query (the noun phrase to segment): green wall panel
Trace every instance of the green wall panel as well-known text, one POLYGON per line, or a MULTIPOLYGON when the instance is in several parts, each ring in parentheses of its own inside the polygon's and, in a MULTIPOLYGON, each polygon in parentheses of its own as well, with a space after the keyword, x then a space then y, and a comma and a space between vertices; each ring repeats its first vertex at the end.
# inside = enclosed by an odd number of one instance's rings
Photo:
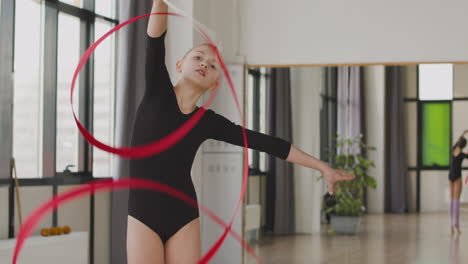
POLYGON ((448 166, 450 161, 450 123, 451 118, 450 103, 424 103, 422 106, 422 166, 448 166))

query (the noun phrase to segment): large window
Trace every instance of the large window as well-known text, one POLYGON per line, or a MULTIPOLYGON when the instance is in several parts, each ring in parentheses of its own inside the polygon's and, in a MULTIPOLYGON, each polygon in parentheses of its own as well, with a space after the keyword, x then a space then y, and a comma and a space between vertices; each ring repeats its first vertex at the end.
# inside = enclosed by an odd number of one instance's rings
MULTIPOLYGON (((67 168, 72 172, 99 177, 111 177, 113 156, 91 147, 84 141, 77 128, 72 115, 69 101, 71 81, 79 59, 87 48, 96 40, 118 23, 115 19, 117 0, 46 0, 42 1, 16 0, 15 5, 14 73, 13 155, 16 161, 19 178, 34 178, 49 177, 62 172, 67 168)), ((76 84, 74 97, 75 109, 81 122, 100 140, 108 144, 114 145, 115 69, 115 37, 110 37, 100 45, 82 71, 76 84)))

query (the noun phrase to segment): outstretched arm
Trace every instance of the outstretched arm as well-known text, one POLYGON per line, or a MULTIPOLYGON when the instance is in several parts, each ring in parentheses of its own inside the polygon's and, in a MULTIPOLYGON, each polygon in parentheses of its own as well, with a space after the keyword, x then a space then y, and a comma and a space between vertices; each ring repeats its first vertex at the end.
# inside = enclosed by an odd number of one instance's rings
MULTIPOLYGON (((293 163, 317 170, 321 172, 328 184, 328 190, 330 194, 333 194, 334 183, 343 180, 350 180, 354 178, 353 174, 339 170, 334 170, 327 164, 305 153, 283 139, 246 129, 246 133, 248 141, 249 148, 268 153, 289 162, 293 163)), ((212 128, 209 138, 219 140, 236 145, 241 146, 245 145, 242 133, 242 127, 235 124, 226 118, 209 109, 207 113, 210 124, 212 128)))
MULTIPOLYGON (((147 29, 147 33, 149 36, 154 38, 159 37, 167 30, 167 15, 153 15, 151 16, 150 16, 147 29)), ((166 3, 165 4, 163 0, 153 0, 153 4, 152 6, 151 13, 167 13, 168 11, 168 7, 166 3)))
POLYGON ((320 171, 324 177, 327 183, 328 187, 328 192, 333 195, 334 190, 334 186, 335 182, 343 180, 350 180, 355 178, 354 174, 340 170, 336 170, 332 168, 326 163, 311 156, 292 145, 288 156, 286 160, 289 162, 320 171))

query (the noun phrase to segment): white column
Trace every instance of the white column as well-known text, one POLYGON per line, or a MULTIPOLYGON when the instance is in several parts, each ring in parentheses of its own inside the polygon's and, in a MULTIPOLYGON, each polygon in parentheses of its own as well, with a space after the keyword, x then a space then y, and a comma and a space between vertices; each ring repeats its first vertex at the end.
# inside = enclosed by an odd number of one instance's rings
POLYGON ((375 163, 376 167, 369 169, 368 173, 376 179, 377 183, 377 187, 375 190, 370 188, 368 190, 368 213, 383 213, 384 211, 385 158, 385 72, 385 66, 366 66, 364 69, 365 110, 366 127, 365 130, 366 140, 368 145, 375 146, 378 150, 369 152, 369 158, 375 163))
MULTIPOLYGON (((323 85, 323 67, 308 67, 306 68, 291 68, 291 87, 293 127, 293 144, 307 153, 315 157, 320 158, 320 111, 321 101, 320 92, 323 85)), ((323 183, 316 180, 321 174, 317 171, 297 165, 294 165, 295 196, 296 214, 296 232, 301 233, 316 234, 320 232, 320 215, 322 191, 323 183)))

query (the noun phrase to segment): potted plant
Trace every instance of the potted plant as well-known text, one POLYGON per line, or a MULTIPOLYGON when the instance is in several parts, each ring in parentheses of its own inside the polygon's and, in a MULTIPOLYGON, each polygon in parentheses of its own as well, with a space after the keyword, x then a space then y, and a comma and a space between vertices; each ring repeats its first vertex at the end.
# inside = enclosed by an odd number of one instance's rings
POLYGON ((365 211, 363 204, 363 194, 367 187, 376 188, 376 183, 375 179, 367 174, 367 169, 371 167, 375 167, 374 163, 361 153, 373 150, 376 148, 368 146, 362 142, 362 135, 352 139, 337 138, 337 153, 331 156, 331 165, 333 168, 348 171, 355 174, 355 179, 348 181, 343 181, 336 183, 334 195, 326 201, 327 207, 326 212, 331 215, 331 227, 334 233, 341 234, 356 234, 359 229, 361 217, 365 211))

